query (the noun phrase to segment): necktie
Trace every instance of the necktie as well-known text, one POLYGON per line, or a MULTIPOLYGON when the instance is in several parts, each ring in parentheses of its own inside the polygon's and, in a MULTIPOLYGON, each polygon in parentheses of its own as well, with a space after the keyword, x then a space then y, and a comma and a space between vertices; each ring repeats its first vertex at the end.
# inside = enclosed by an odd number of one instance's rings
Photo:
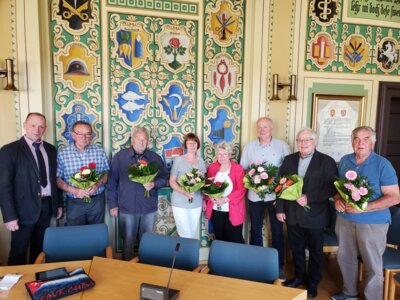
POLYGON ((40 182, 42 187, 46 187, 47 185, 47 179, 46 168, 43 156, 39 148, 40 144, 41 143, 33 143, 33 145, 35 149, 36 156, 38 161, 40 176, 40 182))

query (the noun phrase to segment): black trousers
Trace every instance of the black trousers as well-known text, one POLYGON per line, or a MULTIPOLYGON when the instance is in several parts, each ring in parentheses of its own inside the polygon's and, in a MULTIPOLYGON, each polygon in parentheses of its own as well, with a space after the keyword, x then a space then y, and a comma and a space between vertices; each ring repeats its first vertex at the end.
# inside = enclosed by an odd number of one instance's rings
POLYGON ((294 271, 295 277, 301 280, 307 280, 309 285, 318 285, 322 277, 323 259, 324 259, 323 250, 323 229, 316 229, 304 228, 297 225, 287 225, 288 233, 288 240, 292 251, 294 264, 294 271), (307 246, 309 253, 308 267, 306 270, 306 263, 305 250, 307 246))
POLYGON ((212 210, 211 220, 214 230, 216 240, 219 240, 231 242, 242 243, 244 244, 244 240, 242 232, 243 228, 243 224, 235 226, 232 225, 229 219, 229 212, 223 212, 216 210, 212 210))
POLYGON ((42 209, 38 221, 34 224, 23 224, 19 223, 19 230, 11 232, 11 246, 8 261, 8 265, 22 265, 27 263, 27 253, 29 249, 29 263, 32 264, 42 250, 43 246, 44 233, 46 229, 50 225, 50 221, 52 216, 51 201, 51 197, 44 197, 42 200, 42 209))

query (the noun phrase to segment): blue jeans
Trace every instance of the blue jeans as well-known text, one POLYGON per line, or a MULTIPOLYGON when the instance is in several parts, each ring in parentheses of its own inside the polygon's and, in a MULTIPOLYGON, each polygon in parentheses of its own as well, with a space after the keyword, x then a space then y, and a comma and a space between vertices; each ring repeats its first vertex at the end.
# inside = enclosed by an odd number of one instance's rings
POLYGON ((91 197, 91 203, 84 202, 84 199, 66 197, 66 210, 67 226, 83 225, 90 224, 99 224, 104 223, 105 205, 105 193, 103 192, 99 194, 91 197))
POLYGON ((129 214, 120 212, 119 215, 121 227, 121 232, 123 243, 123 260, 131 260, 134 256, 134 245, 139 231, 139 242, 144 232, 152 232, 156 221, 157 215, 157 210, 156 212, 145 214, 129 214))
POLYGON ((250 244, 253 245, 263 246, 263 240, 262 231, 264 219, 265 212, 265 208, 267 208, 268 212, 271 230, 272 240, 272 247, 278 250, 279 258, 279 266, 282 267, 284 266, 284 246, 283 223, 276 220, 276 210, 274 204, 275 201, 266 201, 268 202, 261 201, 255 202, 249 201, 249 212, 251 224, 250 237, 250 244))

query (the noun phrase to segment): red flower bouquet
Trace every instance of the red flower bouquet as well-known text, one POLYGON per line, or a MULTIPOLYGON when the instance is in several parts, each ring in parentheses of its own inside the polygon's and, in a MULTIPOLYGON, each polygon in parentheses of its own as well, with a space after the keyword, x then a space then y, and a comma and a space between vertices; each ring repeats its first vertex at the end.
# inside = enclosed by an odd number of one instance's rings
MULTIPOLYGON (((74 173, 70 179, 69 180, 72 184, 81 189, 86 190, 90 188, 92 186, 97 183, 104 173, 100 173, 96 172, 96 163, 92 162, 91 162, 86 166, 82 166, 79 171, 79 172, 74 173)), ((84 197, 84 202, 90 203, 92 198, 88 197, 84 197)))
MULTIPOLYGON (((148 163, 144 160, 140 160, 139 163, 131 165, 128 169, 128 177, 131 181, 142 184, 142 185, 148 183, 152 182, 157 175, 159 171, 159 168, 156 162, 152 162, 148 163)), ((150 191, 146 190, 145 193, 145 197, 148 198, 150 197, 150 191)))

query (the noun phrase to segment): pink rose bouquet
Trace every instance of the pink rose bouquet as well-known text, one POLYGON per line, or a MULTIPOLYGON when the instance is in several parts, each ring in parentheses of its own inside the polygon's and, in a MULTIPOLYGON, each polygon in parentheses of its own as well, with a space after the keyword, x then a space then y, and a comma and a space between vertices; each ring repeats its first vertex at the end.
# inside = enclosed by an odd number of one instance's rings
POLYGON ((340 178, 334 182, 335 187, 345 202, 351 205, 357 209, 364 212, 367 207, 369 200, 373 194, 373 192, 369 185, 367 178, 359 175, 356 171, 350 170, 345 173, 345 178, 340 178))
POLYGON ((261 161, 256 161, 255 163, 250 165, 249 169, 246 172, 246 174, 243 179, 244 186, 245 188, 253 191, 264 201, 266 194, 273 193, 276 185, 275 179, 278 169, 279 168, 271 164, 268 165, 261 161))
MULTIPOLYGON (((181 188, 186 192, 193 193, 199 190, 204 186, 205 182, 205 178, 201 172, 196 168, 193 168, 191 172, 186 173, 178 179, 178 183, 181 188)), ((189 198, 188 203, 192 203, 193 199, 189 198)))

